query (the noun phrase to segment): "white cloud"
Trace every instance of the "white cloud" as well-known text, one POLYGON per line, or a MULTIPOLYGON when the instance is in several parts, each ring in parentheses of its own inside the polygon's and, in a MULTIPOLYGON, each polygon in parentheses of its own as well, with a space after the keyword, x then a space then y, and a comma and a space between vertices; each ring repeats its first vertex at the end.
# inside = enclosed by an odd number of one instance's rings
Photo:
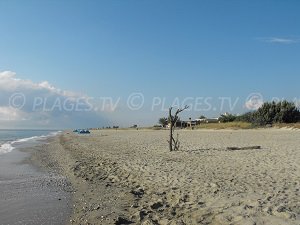
POLYGON ((0 105, 0 121, 18 121, 27 120, 25 113, 18 109, 10 107, 1 107, 0 105))
POLYGON ((9 71, 0 72, 0 128, 4 126, 17 127, 91 127, 100 126, 103 121, 104 123, 103 114, 104 113, 93 111, 93 106, 89 101, 89 97, 83 94, 65 90, 62 90, 52 85, 47 81, 36 83, 30 80, 20 79, 16 77, 16 73, 9 71))
POLYGON ((29 80, 24 80, 16 78, 16 73, 9 71, 3 71, 5 72, 0 72, 0 90, 13 91, 15 91, 19 89, 26 90, 46 90, 50 92, 51 93, 56 94, 67 97, 84 97, 84 95, 69 91, 62 90, 54 87, 47 81, 43 81, 39 83, 35 83, 29 80))
POLYGON ((5 72, 0 72, 0 81, 3 79, 13 78, 15 75, 15 73, 10 71, 3 71, 5 72))
POLYGON ((258 40, 268 43, 281 44, 294 44, 299 42, 300 40, 295 38, 290 38, 274 37, 267 37, 265 38, 258 38, 258 40))

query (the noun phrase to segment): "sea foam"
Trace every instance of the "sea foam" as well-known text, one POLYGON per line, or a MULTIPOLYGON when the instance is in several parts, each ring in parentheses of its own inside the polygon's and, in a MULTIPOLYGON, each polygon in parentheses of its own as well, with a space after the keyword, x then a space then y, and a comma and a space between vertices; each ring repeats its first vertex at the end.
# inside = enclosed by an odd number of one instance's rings
POLYGON ((0 154, 8 153, 9 152, 13 150, 15 148, 9 143, 5 143, 1 145, 0 148, 0 154))
POLYGON ((26 142, 41 140, 46 139, 46 138, 55 136, 60 133, 62 132, 60 131, 55 131, 57 132, 52 132, 47 135, 36 136, 32 136, 32 137, 18 139, 14 141, 7 142, 3 144, 0 143, 0 155, 3 154, 10 152, 14 149, 15 149, 14 144, 18 144, 26 142))

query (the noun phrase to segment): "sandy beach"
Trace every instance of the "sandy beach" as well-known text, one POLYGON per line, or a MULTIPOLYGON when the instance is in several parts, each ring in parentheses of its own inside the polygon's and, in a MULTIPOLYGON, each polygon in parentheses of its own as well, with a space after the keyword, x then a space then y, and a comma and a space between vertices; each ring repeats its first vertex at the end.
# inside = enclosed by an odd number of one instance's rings
POLYGON ((295 225, 300 225, 300 148, 300 131, 283 129, 259 129, 255 130, 186 130, 178 131, 182 148, 179 152, 168 152, 168 131, 132 130, 102 130, 94 131, 89 135, 81 135, 66 132, 50 140, 50 144, 45 144, 40 151, 36 151, 32 157, 34 161, 67 177, 73 187, 73 214, 69 224, 138 224, 149 225, 153 224, 166 225, 184 224, 261 225, 265 224, 276 225, 286 224, 295 225), (230 151, 225 148, 234 146, 244 147, 258 145, 261 149, 242 150, 230 151))

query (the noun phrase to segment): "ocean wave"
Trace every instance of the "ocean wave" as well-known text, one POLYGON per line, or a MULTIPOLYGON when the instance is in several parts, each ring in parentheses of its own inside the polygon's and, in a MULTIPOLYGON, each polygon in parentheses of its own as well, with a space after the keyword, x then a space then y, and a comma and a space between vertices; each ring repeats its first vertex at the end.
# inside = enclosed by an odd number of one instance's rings
POLYGON ((6 144, 2 144, 0 147, 0 154, 2 154, 10 152, 15 148, 9 143, 4 143, 6 144))
POLYGON ((54 131, 56 132, 52 132, 47 135, 36 136, 32 136, 32 137, 18 139, 14 141, 7 142, 3 144, 0 144, 0 155, 3 154, 10 152, 16 148, 12 145, 26 142, 42 140, 47 138, 56 136, 57 135, 63 131, 54 131))

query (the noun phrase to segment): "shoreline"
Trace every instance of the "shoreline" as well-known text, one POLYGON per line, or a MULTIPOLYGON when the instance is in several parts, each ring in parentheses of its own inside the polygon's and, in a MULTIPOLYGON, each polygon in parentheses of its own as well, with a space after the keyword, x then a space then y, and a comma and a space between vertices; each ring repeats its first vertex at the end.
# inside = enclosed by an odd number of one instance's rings
POLYGON ((126 220, 127 209, 130 208, 130 203, 131 197, 129 193, 125 198, 121 196, 124 189, 119 187, 114 187, 108 184, 100 178, 99 181, 92 182, 92 181, 88 179, 87 174, 76 174, 75 172, 80 165, 85 164, 87 165, 90 161, 90 166, 93 167, 92 159, 88 156, 87 156, 81 160, 81 155, 71 153, 66 144, 67 141, 66 136, 68 132, 64 132, 64 133, 48 139, 48 144, 43 146, 43 148, 33 154, 31 158, 32 161, 42 167, 47 171, 52 171, 66 176, 72 187, 72 202, 73 200, 72 214, 68 223, 66 224, 118 224, 118 221, 121 222, 126 220))
POLYGON ((73 213, 69 224, 140 224, 144 225, 207 224, 237 225, 242 224, 258 225, 265 224, 279 225, 283 224, 294 225, 300 222, 299 191, 300 168, 296 165, 300 161, 299 140, 300 131, 285 129, 259 129, 257 130, 228 130, 206 131, 200 130, 186 131, 178 131, 183 145, 182 151, 170 153, 167 149, 167 141, 168 132, 163 131, 123 130, 102 130, 92 131, 91 135, 82 135, 66 132, 50 139, 50 144, 44 146, 42 150, 33 155, 34 161, 40 161, 46 169, 53 169, 67 177, 73 187, 73 213), (259 150, 226 151, 226 146, 243 146, 259 145, 263 148, 259 150))
POLYGON ((57 174, 53 174, 43 170, 34 164, 29 160, 34 151, 38 151, 42 143, 37 143, 31 144, 27 143, 22 146, 20 145, 10 152, 0 156, 0 205, 1 225, 11 224, 38 225, 42 224, 51 225, 60 225, 66 222, 71 212, 70 209, 70 195, 67 190, 69 186, 65 178, 57 174))

